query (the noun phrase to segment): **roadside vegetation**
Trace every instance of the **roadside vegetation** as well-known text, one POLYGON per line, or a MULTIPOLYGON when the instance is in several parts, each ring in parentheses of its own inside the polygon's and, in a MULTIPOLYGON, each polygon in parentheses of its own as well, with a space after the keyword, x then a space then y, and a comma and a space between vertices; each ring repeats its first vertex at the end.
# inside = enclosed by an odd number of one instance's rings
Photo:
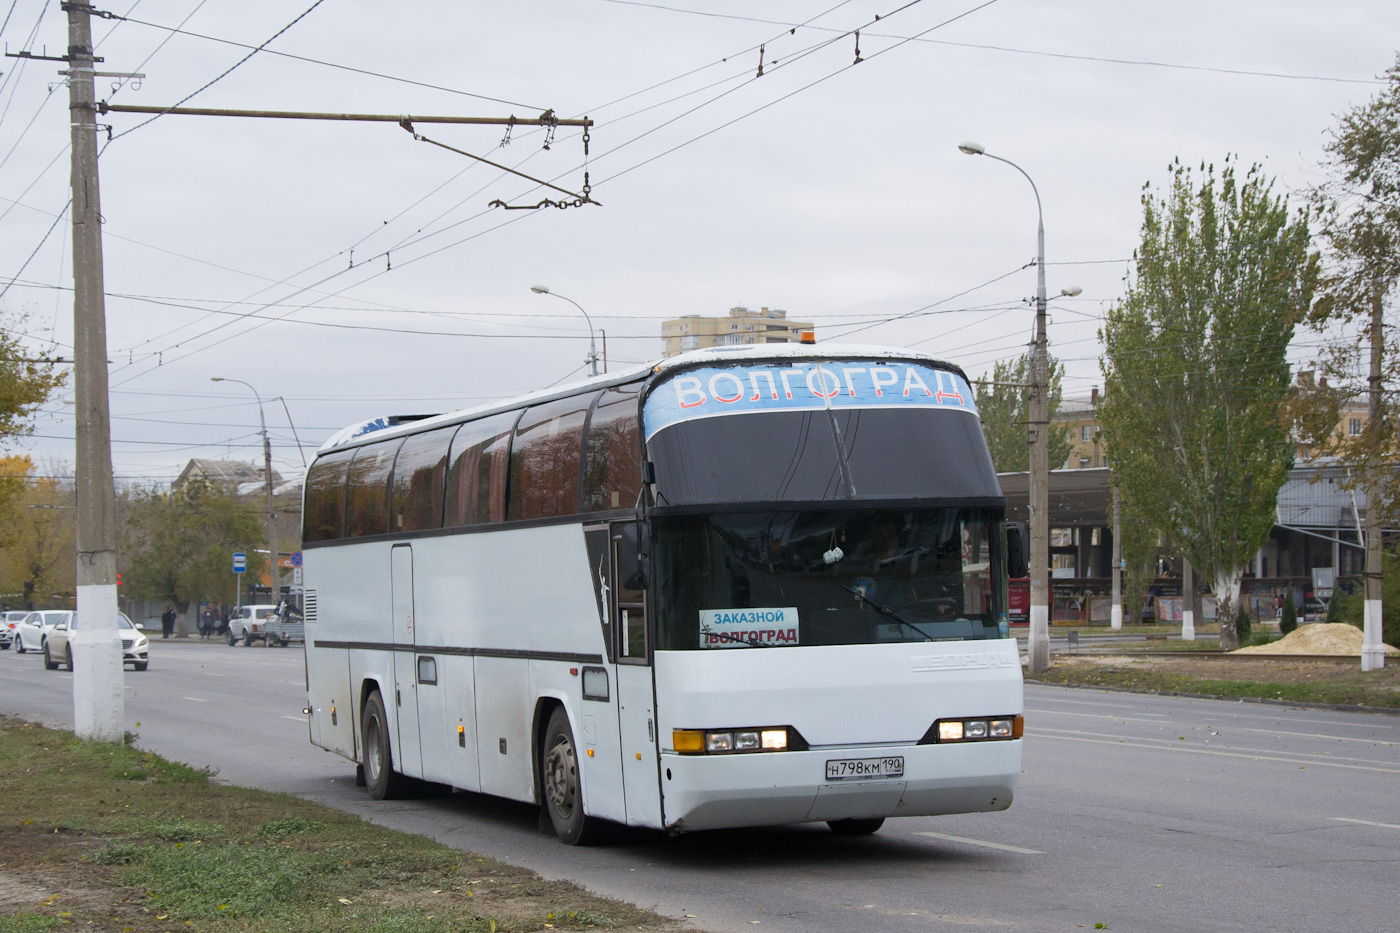
POLYGON ((591 895, 572 883, 548 881, 530 871, 368 823, 357 817, 290 796, 218 784, 210 774, 125 745, 95 742, 0 716, 0 906, 0 933, 82 928, 118 931, 290 931, 296 933, 392 933, 433 929, 490 933, 585 929, 670 930, 678 923, 627 905, 591 895))

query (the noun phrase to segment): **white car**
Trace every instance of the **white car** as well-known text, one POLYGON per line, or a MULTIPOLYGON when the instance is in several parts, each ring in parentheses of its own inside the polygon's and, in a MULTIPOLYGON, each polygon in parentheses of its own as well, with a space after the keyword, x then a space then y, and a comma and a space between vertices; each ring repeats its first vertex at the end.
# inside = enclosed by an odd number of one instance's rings
POLYGON ((256 641, 270 642, 267 627, 270 622, 276 621, 277 605, 271 604, 254 604, 237 607, 230 619, 227 638, 230 647, 241 643, 246 646, 250 646, 256 641))
POLYGON ((59 623, 68 621, 73 613, 69 610, 43 610, 30 613, 16 625, 14 634, 15 638, 13 647, 19 653, 42 650, 43 643, 49 632, 59 623))
POLYGON ((8 648, 11 644, 16 626, 28 615, 29 611, 17 611, 13 610, 0 613, 0 649, 8 648))
MULTIPOLYGON (((44 640, 42 648, 46 670, 55 670, 63 663, 70 672, 74 671, 71 647, 68 640, 69 632, 78 627, 79 617, 75 611, 68 620, 58 623, 44 640)), ((145 671, 148 667, 148 638, 131 621, 125 614, 118 612, 118 625, 121 638, 123 664, 132 664, 135 671, 145 671)))

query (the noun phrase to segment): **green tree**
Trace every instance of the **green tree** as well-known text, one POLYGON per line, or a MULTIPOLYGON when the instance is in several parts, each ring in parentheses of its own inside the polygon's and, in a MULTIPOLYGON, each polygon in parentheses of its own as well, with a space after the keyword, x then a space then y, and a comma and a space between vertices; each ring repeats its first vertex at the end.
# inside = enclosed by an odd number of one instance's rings
MULTIPOLYGON (((1029 383, 1029 352, 1013 360, 997 363, 989 379, 974 386, 976 403, 996 469, 1000 472, 1023 472, 1029 470, 1028 424, 1029 420, 1029 390, 1023 387, 1029 383)), ((1049 355, 1050 388, 1049 401, 1050 428, 1048 437, 1049 461, 1052 469, 1062 466, 1068 457, 1071 447, 1069 426, 1053 424, 1061 403, 1064 366, 1049 355)))
POLYGON ((66 382, 66 374, 54 372, 51 364, 39 361, 34 352, 25 345, 20 332, 24 318, 8 321, 0 317, 0 447, 9 438, 27 433, 35 409, 46 401, 54 390, 66 382))
POLYGON ((1318 362, 1320 374, 1329 377, 1299 393, 1295 414, 1301 436, 1312 442, 1318 455, 1337 457, 1345 468, 1344 487, 1367 489, 1368 503, 1386 523, 1400 519, 1400 474, 1394 467, 1399 450, 1394 390, 1400 383, 1400 349, 1393 324, 1385 323, 1382 341, 1382 418, 1366 420, 1359 436, 1337 430, 1342 405, 1367 399, 1372 310, 1393 300, 1400 277, 1400 57, 1384 75, 1385 85, 1379 95, 1343 114, 1326 147, 1325 180, 1313 190, 1320 238, 1325 247, 1325 269, 1308 323, 1327 342, 1318 362))
POLYGON ((14 602, 24 608, 71 607, 76 587, 76 515, 74 490, 66 467, 56 466, 48 471, 49 475, 35 475, 29 457, 4 459, 0 472, 9 473, 21 481, 11 513, 5 520, 3 538, 0 542, 0 592, 17 595, 14 602))
POLYGON ((124 581, 125 596, 171 602, 183 613, 191 603, 203 599, 233 603, 237 584, 230 568, 231 554, 239 549, 248 552, 248 577, 255 579, 261 574, 264 558, 254 550, 266 547, 266 534, 256 511, 208 482, 196 479, 171 492, 149 488, 133 494, 124 534, 124 545, 129 561, 129 581, 124 581))
POLYGON ((1222 648, 1237 648, 1233 620, 1243 571, 1272 528, 1277 495, 1294 460, 1284 408, 1291 382, 1286 353, 1296 323, 1311 306, 1318 258, 1310 253, 1306 213, 1291 216, 1286 199, 1277 196, 1259 166, 1250 167, 1241 184, 1231 158, 1221 172, 1202 165, 1200 181, 1179 160, 1172 163, 1170 188, 1161 196, 1150 183, 1144 187, 1142 239, 1124 298, 1109 311, 1101 333, 1106 391, 1099 408, 1101 431, 1125 496, 1213 585, 1219 602, 1222 648))

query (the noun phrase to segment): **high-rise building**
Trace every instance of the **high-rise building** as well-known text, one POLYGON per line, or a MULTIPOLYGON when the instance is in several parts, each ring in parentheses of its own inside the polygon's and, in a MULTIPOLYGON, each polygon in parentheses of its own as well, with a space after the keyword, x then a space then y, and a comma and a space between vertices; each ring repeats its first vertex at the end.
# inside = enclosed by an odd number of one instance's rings
POLYGON ((668 357, 687 351, 706 347, 763 344, 799 343, 802 332, 813 330, 813 323, 787 320, 787 311, 764 307, 756 312, 742 306, 731 308, 727 317, 709 317, 690 315, 663 322, 664 355, 668 357))

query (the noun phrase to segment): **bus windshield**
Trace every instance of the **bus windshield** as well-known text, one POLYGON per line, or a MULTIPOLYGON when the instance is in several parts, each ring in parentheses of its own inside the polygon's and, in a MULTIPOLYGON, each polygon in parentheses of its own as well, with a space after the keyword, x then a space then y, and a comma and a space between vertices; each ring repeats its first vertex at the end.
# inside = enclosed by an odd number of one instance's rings
POLYGON ((1003 594, 998 584, 1001 510, 974 508, 894 509, 759 511, 658 517, 654 544, 659 650, 686 650, 996 639, 1008 637, 1003 594))

